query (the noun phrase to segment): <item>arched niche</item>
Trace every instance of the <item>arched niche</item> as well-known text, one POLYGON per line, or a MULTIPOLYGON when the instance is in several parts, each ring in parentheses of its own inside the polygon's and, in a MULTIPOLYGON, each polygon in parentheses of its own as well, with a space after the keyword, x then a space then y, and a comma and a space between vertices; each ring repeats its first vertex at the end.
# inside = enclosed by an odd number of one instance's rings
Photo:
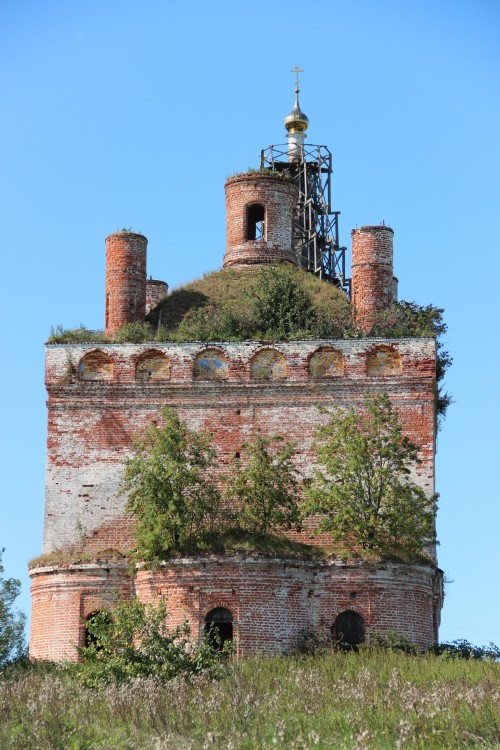
POLYGON ((232 613, 227 608, 221 607, 216 607, 208 612, 205 617, 205 624, 204 631, 212 639, 214 644, 217 648, 222 649, 225 643, 233 641, 233 620, 232 613))
POLYGON ((364 624, 362 616, 354 611, 348 610, 339 614, 336 619, 332 629, 332 633, 335 639, 342 645, 347 647, 354 648, 363 642, 365 637, 364 624))
POLYGON ((80 361, 78 368, 78 372, 79 380, 84 381, 111 381, 113 376, 113 363, 111 357, 101 350, 93 350, 85 355, 80 361))
POLYGON ((275 381, 284 379, 287 375, 286 358, 280 351, 274 349, 268 348, 257 352, 252 359, 250 365, 250 376, 252 380, 263 381, 275 381))
POLYGON ((140 355, 136 363, 135 376, 137 381, 144 382, 153 382, 170 380, 171 374, 171 367, 169 359, 163 352, 156 350, 149 350, 140 355))
POLYGON ((216 348, 210 348, 204 350, 197 355, 193 365, 193 376, 195 380, 225 380, 228 376, 228 362, 224 351, 216 348))
POLYGON ((340 351, 329 347, 324 347, 314 352, 309 361, 309 374, 311 378, 316 379, 339 377, 344 374, 344 360, 340 351))
POLYGON ((387 376, 400 374, 402 370, 401 359, 398 351, 392 347, 383 345, 375 348, 370 351, 367 358, 367 374, 371 376, 387 376))

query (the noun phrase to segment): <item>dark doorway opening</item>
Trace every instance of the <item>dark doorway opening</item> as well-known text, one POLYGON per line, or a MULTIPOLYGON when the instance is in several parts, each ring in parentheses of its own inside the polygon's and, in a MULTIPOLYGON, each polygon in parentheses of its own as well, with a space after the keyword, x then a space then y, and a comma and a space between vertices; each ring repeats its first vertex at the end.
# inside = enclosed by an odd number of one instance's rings
POLYGON ((363 618, 357 612, 351 611, 344 611, 336 618, 333 630, 333 635, 340 645, 349 648, 355 648, 364 641, 364 625, 363 618))
POLYGON ((205 633, 209 635, 209 639, 211 640, 213 645, 221 650, 226 642, 231 642, 233 638, 233 620, 231 612, 227 609, 222 607, 218 607, 211 610, 205 617, 205 633))

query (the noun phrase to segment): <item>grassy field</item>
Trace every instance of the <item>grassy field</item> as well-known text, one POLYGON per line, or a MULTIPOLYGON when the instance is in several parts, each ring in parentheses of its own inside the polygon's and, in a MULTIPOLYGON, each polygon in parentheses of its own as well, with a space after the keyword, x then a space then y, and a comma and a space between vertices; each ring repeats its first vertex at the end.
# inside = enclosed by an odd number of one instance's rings
POLYGON ((406 748, 436 749, 453 748, 500 748, 500 664, 490 661, 476 661, 434 656, 409 656, 402 653, 366 649, 357 654, 329 652, 321 655, 280 658, 258 657, 228 664, 226 676, 217 682, 206 677, 178 678, 168 683, 145 680, 93 689, 83 688, 74 673, 42 665, 0 680, 0 749, 5 750, 201 750, 320 749, 324 750, 406 748))

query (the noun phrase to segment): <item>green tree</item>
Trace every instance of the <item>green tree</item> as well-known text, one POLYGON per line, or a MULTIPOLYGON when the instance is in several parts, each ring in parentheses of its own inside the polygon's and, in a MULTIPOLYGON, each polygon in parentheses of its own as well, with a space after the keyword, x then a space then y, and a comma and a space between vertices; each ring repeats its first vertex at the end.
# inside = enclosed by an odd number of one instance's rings
POLYGON ((4 569, 2 563, 2 558, 4 547, 0 551, 0 667, 4 666, 11 661, 24 655, 26 650, 24 635, 25 619, 25 614, 13 609, 14 602, 20 592, 20 581, 12 578, 3 578, 4 569))
POLYGON ((277 528, 288 529, 300 523, 300 514, 297 501, 298 487, 297 472, 293 463, 294 446, 280 436, 264 437, 255 434, 252 440, 243 445, 243 450, 246 455, 245 463, 238 459, 234 463, 228 489, 229 499, 236 502, 238 520, 242 527, 256 533, 267 533, 277 528))
POLYGON ((397 552, 410 556, 420 553, 435 542, 435 496, 429 498, 421 487, 412 480, 410 472, 422 462, 418 457, 419 447, 402 433, 402 427, 388 397, 386 394, 365 399, 365 414, 359 415, 352 408, 346 413, 339 409, 328 413, 329 423, 317 428, 314 447, 320 464, 308 488, 305 508, 308 513, 323 514, 319 530, 330 532, 334 542, 383 553, 397 552))
POLYGON ((314 303, 296 268, 283 264, 263 269, 259 275, 259 285, 256 294, 254 313, 258 327, 266 338, 282 339, 292 335, 306 334, 314 321, 315 317, 314 303))
POLYGON ((197 673, 208 670, 212 676, 220 676, 223 662, 231 650, 231 643, 225 643, 221 650, 219 642, 211 643, 209 637, 195 644, 190 636, 190 629, 187 622, 169 632, 167 625, 167 614, 164 603, 160 602, 157 607, 150 605, 144 606, 136 597, 130 601, 120 601, 112 613, 106 610, 96 613, 87 623, 90 638, 88 647, 79 649, 83 662, 76 667, 86 685, 92 686, 112 681, 126 681, 139 677, 153 676, 162 680, 168 680, 180 673, 197 673))
POLYGON ((121 491, 128 496, 126 508, 137 518, 135 533, 137 546, 136 553, 143 560, 158 560, 171 550, 179 550, 196 542, 204 531, 213 531, 219 514, 220 494, 210 476, 215 467, 215 451, 211 445, 211 436, 191 431, 174 411, 164 407, 162 411, 164 426, 152 425, 134 441, 136 453, 126 464, 121 491))

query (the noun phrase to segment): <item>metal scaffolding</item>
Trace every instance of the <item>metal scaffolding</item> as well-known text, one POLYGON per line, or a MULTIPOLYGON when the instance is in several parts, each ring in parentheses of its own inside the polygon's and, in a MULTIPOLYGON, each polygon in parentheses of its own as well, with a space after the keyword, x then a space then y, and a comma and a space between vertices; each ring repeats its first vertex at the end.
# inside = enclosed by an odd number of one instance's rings
POLYGON ((350 281, 345 274, 345 256, 346 248, 339 245, 339 224, 338 219, 340 212, 331 210, 331 191, 332 157, 331 152, 324 146, 308 144, 301 147, 301 159, 289 160, 289 144, 273 145, 261 151, 261 169, 281 173, 289 173, 300 191, 294 223, 293 244, 299 265, 306 270, 343 289, 349 296, 350 292, 350 281))

